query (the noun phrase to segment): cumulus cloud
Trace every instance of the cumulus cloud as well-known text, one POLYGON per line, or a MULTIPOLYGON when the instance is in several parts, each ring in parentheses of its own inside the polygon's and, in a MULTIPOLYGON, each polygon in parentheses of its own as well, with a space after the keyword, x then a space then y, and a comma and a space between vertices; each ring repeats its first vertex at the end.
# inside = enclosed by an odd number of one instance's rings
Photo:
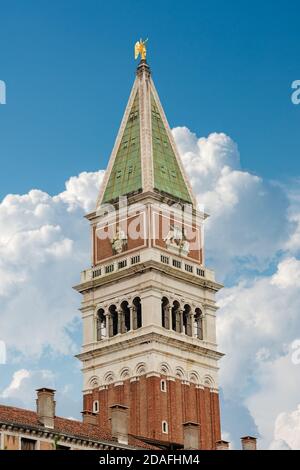
POLYGON ((273 440, 269 447, 269 450, 291 450, 291 449, 285 441, 281 440, 273 440))
POLYGON ((211 215, 206 224, 206 245, 208 261, 216 268, 220 277, 224 278, 230 274, 237 274, 242 263, 244 269, 249 268, 259 270, 265 269, 276 253, 283 247, 288 235, 291 221, 287 218, 287 212, 289 205, 287 194, 280 185, 266 181, 256 175, 252 174, 241 169, 239 152, 236 143, 229 137, 222 133, 213 133, 206 137, 199 138, 184 127, 173 129, 173 134, 179 149, 186 170, 198 199, 199 204, 204 205, 206 211, 211 215))
POLYGON ((104 170, 102 170, 93 173, 89 172, 83 172, 76 176, 71 177, 66 183, 66 190, 54 198, 55 201, 60 200, 68 204, 68 210, 76 210, 79 206, 86 212, 88 212, 95 208, 96 201, 95 196, 95 188, 98 192, 105 172, 104 170))
POLYGON ((220 381, 226 398, 242 402, 248 408, 262 438, 262 447, 267 448, 272 438, 274 423, 279 413, 285 410, 292 409, 298 404, 300 381, 299 368, 293 359, 295 336, 300 329, 299 311, 300 307, 300 298, 295 289, 295 284, 287 276, 285 281, 282 267, 296 262, 292 258, 278 264, 278 269, 273 275, 260 277, 250 282, 241 282, 236 286, 224 290, 220 294, 219 301, 220 309, 218 318, 217 327, 220 349, 227 354, 222 361, 220 372, 220 381), (282 291, 282 282, 284 286, 284 295, 282 291))
POLYGON ((41 355, 46 348, 65 354, 75 352, 75 346, 69 334, 78 318, 79 299, 70 287, 78 282, 80 271, 87 266, 90 257, 89 248, 89 228, 82 215, 94 207, 103 173, 102 171, 94 173, 83 173, 67 181, 65 191, 53 197, 40 190, 33 190, 24 195, 7 195, 0 204, 0 298, 1 302, 0 323, 1 340, 5 342, 9 349, 27 355, 41 355))
POLYGON ((300 287, 300 260, 298 260, 294 257, 288 258, 279 263, 277 272, 272 278, 272 284, 276 285, 281 288, 296 287, 294 288, 300 287))
POLYGON ((42 386, 54 388, 55 377, 53 372, 47 369, 34 371, 26 369, 21 369, 14 372, 11 382, 8 385, 0 394, 1 401, 2 401, 8 404, 14 404, 18 406, 32 407, 35 398, 33 390, 42 386))
MULTIPOLYGON (((233 400, 249 412, 257 428, 257 433, 261 438, 261 447, 295 448, 296 444, 287 439, 286 435, 276 433, 271 444, 275 420, 278 428, 278 415, 297 406, 300 381, 296 362, 292 360, 292 349, 297 343, 295 336, 300 329, 299 307, 300 261, 297 257, 300 247, 300 197, 299 184, 294 182, 292 189, 281 184, 267 181, 241 169, 239 153, 236 145, 227 135, 214 133, 205 138, 199 138, 186 128, 175 128, 173 132, 185 166, 199 201, 211 215, 206 225, 206 247, 208 260, 216 270, 218 278, 229 279, 232 288, 223 289, 219 295, 218 332, 220 350, 226 353, 220 367, 220 381, 225 397, 225 412, 233 400), (268 274, 262 275, 263 270, 267 270, 268 274)), ((226 422, 227 429, 234 430, 236 425, 234 416, 226 422)), ((247 424, 252 427, 250 418, 247 424)))
POLYGON ((293 450, 300 450, 300 405, 298 405, 297 409, 289 413, 284 412, 284 413, 279 414, 275 422, 274 439, 270 447, 274 449, 274 447, 284 450, 292 449, 293 450))

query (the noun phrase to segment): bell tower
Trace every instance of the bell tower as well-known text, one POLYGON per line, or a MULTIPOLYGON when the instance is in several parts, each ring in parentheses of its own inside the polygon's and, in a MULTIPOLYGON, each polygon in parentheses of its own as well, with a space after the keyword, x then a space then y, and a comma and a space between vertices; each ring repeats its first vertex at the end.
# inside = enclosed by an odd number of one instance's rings
POLYGON ((197 207, 196 200, 186 175, 146 61, 143 57, 137 68, 135 80, 108 165, 95 210, 86 216, 91 226, 92 250, 92 266, 81 273, 81 283, 75 287, 82 295, 83 346, 78 357, 82 363, 83 379, 83 410, 95 414, 100 427, 110 430, 111 407, 117 404, 128 408, 129 434, 170 447, 183 446, 185 427, 192 426, 197 432, 199 449, 215 449, 215 443, 221 439, 218 387, 218 361, 223 355, 216 349, 216 313, 215 294, 222 286, 215 281, 214 273, 205 266, 204 250, 203 223, 207 215, 197 207))

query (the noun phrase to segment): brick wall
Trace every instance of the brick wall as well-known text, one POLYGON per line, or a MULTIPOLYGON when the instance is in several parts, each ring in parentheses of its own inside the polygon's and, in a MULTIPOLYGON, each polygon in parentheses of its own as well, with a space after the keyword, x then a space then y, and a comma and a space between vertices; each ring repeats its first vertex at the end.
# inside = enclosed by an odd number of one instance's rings
POLYGON ((109 415, 109 407, 117 403, 129 406, 129 432, 133 434, 171 442, 183 443, 183 423, 190 421, 199 423, 199 449, 215 449, 215 442, 221 439, 220 426, 219 395, 208 388, 200 388, 193 384, 182 383, 181 379, 169 380, 163 376, 159 377, 153 376, 148 378, 144 375, 133 381, 125 380, 122 385, 111 384, 101 390, 95 390, 90 394, 84 396, 84 407, 92 411, 92 400, 99 400, 100 408, 98 418, 99 425, 103 428, 109 430, 110 426, 109 415), (162 433, 162 421, 166 421, 168 425, 168 434, 162 433), (161 379, 166 380, 167 388, 166 392, 161 391, 161 379))

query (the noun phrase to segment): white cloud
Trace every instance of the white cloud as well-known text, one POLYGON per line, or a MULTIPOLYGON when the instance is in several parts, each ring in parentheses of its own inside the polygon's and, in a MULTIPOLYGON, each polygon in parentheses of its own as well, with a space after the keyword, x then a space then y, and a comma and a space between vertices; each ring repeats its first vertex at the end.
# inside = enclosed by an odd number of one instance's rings
POLYGON ((275 422, 274 439, 276 443, 280 442, 285 444, 289 448, 293 450, 300 450, 300 405, 298 405, 297 409, 289 413, 283 413, 279 414, 275 422))
POLYGON ((220 380, 226 398, 242 401, 250 412, 257 426, 262 439, 262 448, 267 448, 272 438, 274 423, 279 413, 286 410, 292 409, 297 405, 299 397, 300 380, 299 367, 292 360, 292 346, 295 336, 300 329, 299 311, 300 307, 300 298, 293 284, 288 281, 284 281, 282 266, 290 263, 288 259, 278 265, 277 272, 273 275, 259 278, 251 282, 241 283, 220 293, 218 320, 217 325, 220 350, 227 354, 221 363, 220 380), (283 294, 282 290, 282 282, 286 286, 283 294))
POLYGON ((49 370, 34 370, 21 369, 14 372, 11 382, 0 394, 0 398, 8 404, 15 403, 21 404, 26 407, 32 407, 32 403, 34 403, 35 396, 33 391, 37 388, 44 386, 53 388, 55 375, 49 370))
POLYGON ((53 199, 56 200, 61 200, 68 204, 68 210, 75 210, 80 206, 86 213, 94 209, 96 205, 95 188, 99 191, 100 185, 105 172, 104 170, 102 170, 93 173, 83 172, 76 176, 71 177, 66 183, 66 190, 53 199))
POLYGON ((291 450, 291 449, 285 441, 281 440, 273 440, 269 447, 269 450, 291 450))
POLYGON ((11 382, 7 388, 1 393, 1 397, 6 398, 12 396, 17 392, 21 385, 24 379, 31 377, 29 371, 25 369, 21 369, 21 370, 16 371, 13 375, 12 381, 11 382))
POLYGON ((300 260, 298 260, 294 257, 288 258, 279 263, 277 273, 273 275, 271 282, 281 288, 296 287, 294 288, 300 287, 300 260))
POLYGON ((268 182, 257 176, 241 170, 239 152, 237 146, 229 137, 222 133, 212 133, 206 138, 198 138, 185 127, 173 128, 173 133, 189 177, 200 204, 204 204, 205 209, 211 215, 206 224, 206 245, 208 258, 213 267, 217 270, 219 278, 229 274, 237 273, 242 262, 243 269, 248 268, 259 270, 266 268, 278 250, 282 249, 289 233, 291 221, 287 219, 288 199, 281 185, 268 182))
MULTIPOLYGON (((235 143, 226 135, 213 133, 206 138, 199 139, 186 128, 176 128, 173 132, 199 202, 203 204, 211 216, 206 225, 206 245, 209 261, 216 270, 217 278, 229 276, 233 287, 222 290, 219 296, 218 331, 220 350, 227 354, 220 364, 220 382, 224 391, 225 399, 241 403, 249 410, 261 436, 261 445, 263 449, 270 445, 275 421, 279 413, 294 409, 298 402, 298 392, 300 385, 299 372, 291 357, 291 347, 300 328, 300 298, 298 293, 300 282, 300 261, 295 257, 300 249, 300 190, 295 183, 291 189, 277 183, 270 183, 257 176, 241 170, 238 149, 235 143), (260 271, 268 269, 269 275, 260 276, 260 271)), ((285 437, 275 436, 273 446, 292 446, 290 442, 284 443, 285 437)), ((230 429, 228 421, 226 427, 230 429)))
POLYGON ((89 225, 83 218, 84 211, 92 209, 95 204, 103 172, 91 173, 84 172, 66 182, 66 191, 53 197, 42 191, 34 190, 24 195, 7 195, 0 205, 0 298, 1 302, 0 323, 1 340, 5 341, 10 350, 14 350, 28 356, 33 355, 40 356, 46 348, 65 354, 75 352, 75 347, 69 333, 79 315, 78 310, 80 300, 76 293, 72 291, 72 285, 78 282, 81 270, 88 265, 90 257, 89 234, 89 225))
POLYGON ((289 250, 293 254, 299 253, 300 249, 300 180, 292 183, 292 188, 289 188, 288 193, 290 204, 288 211, 288 221, 292 224, 294 229, 292 230, 288 239, 285 245, 285 249, 289 250))

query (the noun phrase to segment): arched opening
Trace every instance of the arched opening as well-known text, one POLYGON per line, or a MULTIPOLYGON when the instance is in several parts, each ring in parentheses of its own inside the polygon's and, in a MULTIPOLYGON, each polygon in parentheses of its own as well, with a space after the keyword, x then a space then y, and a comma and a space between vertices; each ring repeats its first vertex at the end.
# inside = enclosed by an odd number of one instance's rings
POLYGON ((172 309, 172 316, 171 314, 172 320, 172 329, 177 332, 181 332, 182 330, 182 326, 181 324, 182 320, 182 316, 179 302, 178 301, 174 301, 172 309))
POLYGON ((103 309, 99 309, 99 310, 97 313, 97 341, 99 341, 103 339, 107 336, 107 329, 106 318, 105 313, 103 309))
POLYGON ((191 314, 191 309, 190 305, 186 304, 184 307, 183 316, 183 330, 186 335, 192 336, 191 314))
POLYGON ((194 336, 201 340, 203 340, 203 327, 202 312, 200 308, 196 308, 195 310, 194 321, 194 336))
POLYGON ((130 330, 131 327, 130 322, 130 310, 129 305, 127 301, 123 301, 121 304, 122 315, 122 319, 121 332, 124 333, 125 333, 130 330))
POLYGON ((133 301, 133 329, 141 328, 142 326, 142 312, 141 299, 138 297, 136 297, 133 301))
POLYGON ((111 305, 109 308, 110 316, 110 336, 114 336, 118 334, 119 325, 118 318, 118 314, 117 309, 115 305, 111 305))
POLYGON ((169 329, 169 300, 165 297, 162 298, 161 309, 161 318, 162 326, 167 329, 169 329))

